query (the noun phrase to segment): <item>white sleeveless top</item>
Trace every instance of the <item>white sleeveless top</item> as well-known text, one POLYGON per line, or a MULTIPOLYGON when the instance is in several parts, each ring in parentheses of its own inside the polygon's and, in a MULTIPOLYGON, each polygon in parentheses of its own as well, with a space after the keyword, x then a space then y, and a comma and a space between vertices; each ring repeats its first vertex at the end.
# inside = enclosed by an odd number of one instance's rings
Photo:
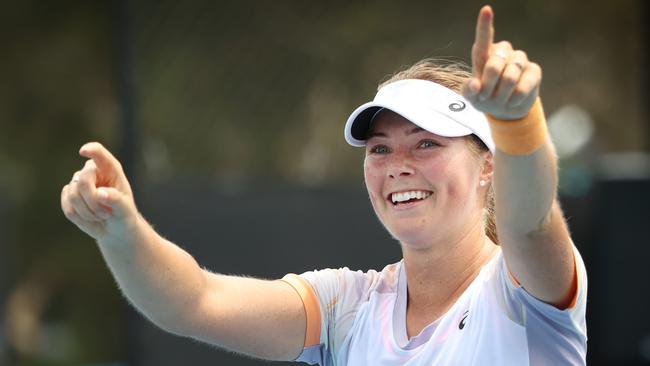
POLYGON ((479 274, 449 310, 440 318, 423 329, 419 335, 408 339, 405 325, 407 292, 406 273, 402 262, 386 266, 382 271, 352 271, 347 268, 323 270, 303 273, 300 277, 310 285, 316 296, 321 318, 319 343, 305 348, 297 361, 323 365, 424 366, 459 365, 585 365, 587 339, 585 317, 587 285, 586 271, 578 251, 574 249, 578 280, 578 287, 573 304, 569 309, 561 310, 536 299, 510 280, 501 250, 482 268, 479 274))

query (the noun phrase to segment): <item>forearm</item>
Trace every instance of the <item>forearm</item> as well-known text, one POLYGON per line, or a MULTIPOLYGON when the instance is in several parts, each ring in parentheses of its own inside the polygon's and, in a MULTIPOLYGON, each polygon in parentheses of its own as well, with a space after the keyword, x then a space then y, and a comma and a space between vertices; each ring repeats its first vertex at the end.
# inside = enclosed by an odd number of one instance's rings
POLYGON ((524 235, 528 236, 543 230, 550 220, 551 209, 556 198, 558 181, 557 172, 557 161, 554 148, 551 141, 547 138, 546 142, 538 149, 529 155, 515 156, 496 150, 494 157, 494 183, 497 224, 501 232, 519 236, 524 235))
POLYGON ((203 271, 189 254, 160 236, 142 218, 128 241, 99 241, 99 247, 123 293, 149 319, 166 331, 189 337, 236 352, 271 360, 290 360, 296 357, 304 345, 305 319, 304 306, 296 291, 287 282, 262 280, 251 278, 220 275, 203 271))
POLYGON ((541 231, 548 222, 553 204, 556 198, 558 181, 557 174, 557 159, 554 147, 547 133, 545 115, 539 98, 534 104, 528 114, 519 120, 501 121, 489 116, 493 136, 497 146, 494 156, 494 184, 496 207, 497 224, 502 234, 527 235, 541 231))
POLYGON ((180 333, 186 322, 185 317, 189 316, 205 290, 206 284, 204 273, 192 256, 177 246, 158 235, 141 216, 123 238, 109 238, 97 241, 101 252, 124 295, 148 318, 162 328, 171 332, 180 333))

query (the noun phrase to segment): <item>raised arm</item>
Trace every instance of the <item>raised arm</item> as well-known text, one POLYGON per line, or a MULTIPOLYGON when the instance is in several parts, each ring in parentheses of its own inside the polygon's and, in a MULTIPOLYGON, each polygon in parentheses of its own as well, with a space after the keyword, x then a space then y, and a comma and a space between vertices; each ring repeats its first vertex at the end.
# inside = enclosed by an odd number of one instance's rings
POLYGON ((541 68, 535 63, 529 61, 525 52, 513 49, 511 44, 505 41, 494 43, 493 11, 488 5, 480 10, 477 22, 475 42, 472 49, 473 78, 466 83, 463 90, 465 96, 480 110, 487 114, 497 149, 494 155, 494 179, 497 231, 507 265, 512 275, 532 295, 561 309, 568 307, 576 291, 576 273, 572 244, 564 218, 557 199, 557 160, 553 144, 546 134, 546 121, 538 95, 541 81, 541 68))
POLYGON ((74 174, 71 182, 62 189, 61 204, 66 217, 86 233, 96 239, 102 254, 125 296, 149 319, 166 331, 195 338, 220 347, 260 358, 276 360, 291 360, 296 358, 303 348, 306 318, 302 300, 290 284, 280 281, 269 281, 214 274, 200 268, 194 258, 177 246, 159 236, 137 211, 130 186, 117 159, 99 143, 88 143, 81 148, 80 155, 89 158, 83 168, 74 174))

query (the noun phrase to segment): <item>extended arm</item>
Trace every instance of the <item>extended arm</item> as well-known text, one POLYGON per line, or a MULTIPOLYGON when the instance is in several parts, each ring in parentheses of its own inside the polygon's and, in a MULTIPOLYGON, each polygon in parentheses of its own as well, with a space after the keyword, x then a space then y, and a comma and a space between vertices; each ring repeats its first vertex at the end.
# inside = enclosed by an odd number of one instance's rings
POLYGON ((497 231, 507 265, 514 278, 534 296, 559 308, 566 308, 575 294, 576 280, 574 257, 572 243, 557 198, 557 160, 554 148, 546 133, 544 115, 538 96, 541 79, 541 68, 529 60, 523 51, 513 49, 509 42, 493 43, 493 11, 487 6, 480 11, 477 23, 476 39, 472 51, 474 77, 464 85, 464 94, 479 109, 488 114, 497 150, 494 155, 494 185, 496 204, 497 231))
POLYGON ((100 250, 125 296, 150 320, 169 332, 192 337, 234 351, 262 358, 276 360, 292 360, 302 351, 305 333, 305 313, 301 299, 290 285, 282 281, 268 281, 215 274, 201 269, 193 257, 174 244, 159 236, 139 214, 135 206, 129 184, 118 161, 99 143, 91 143, 83 146, 79 153, 89 158, 84 168, 75 174, 72 181, 63 188, 61 199, 62 208, 67 217, 82 230, 97 240, 100 250))

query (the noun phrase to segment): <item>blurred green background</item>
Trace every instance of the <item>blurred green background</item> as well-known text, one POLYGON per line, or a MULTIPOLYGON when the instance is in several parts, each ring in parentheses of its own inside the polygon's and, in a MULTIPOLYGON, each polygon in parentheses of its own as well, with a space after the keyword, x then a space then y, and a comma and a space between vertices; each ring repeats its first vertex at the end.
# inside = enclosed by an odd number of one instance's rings
MULTIPOLYGON (((135 351, 128 338, 131 315, 93 243, 64 218, 59 205, 59 190, 84 163, 76 152, 85 141, 101 141, 125 162, 137 193, 172 182, 207 182, 225 193, 253 184, 317 190, 331 186, 362 189, 361 153, 343 142, 342 127, 350 111, 373 96, 377 83, 391 73, 422 58, 450 56, 469 62, 476 15, 483 2, 473 1, 206 1, 22 1, 3 1, 0 16, 0 272, 0 365, 83 365, 109 363, 129 364, 135 351)), ((647 73, 648 65, 647 2, 638 0, 604 1, 492 1, 496 16, 496 38, 509 40, 544 68, 542 95, 550 120, 582 119, 577 132, 556 127, 560 134, 581 133, 585 142, 562 156, 563 194, 576 200, 587 195, 594 177, 648 177, 649 135, 647 73)))

